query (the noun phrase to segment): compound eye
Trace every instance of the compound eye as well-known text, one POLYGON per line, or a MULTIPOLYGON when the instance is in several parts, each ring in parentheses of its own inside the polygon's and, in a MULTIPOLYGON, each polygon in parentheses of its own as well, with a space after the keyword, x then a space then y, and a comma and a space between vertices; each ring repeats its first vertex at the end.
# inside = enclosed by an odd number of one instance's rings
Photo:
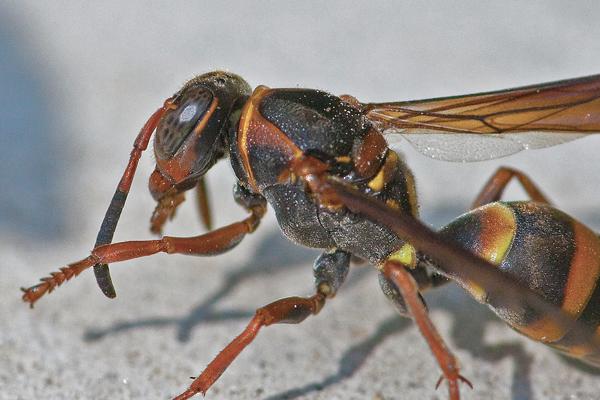
POLYGON ((205 88, 191 87, 182 93, 176 109, 167 111, 159 123, 157 127, 154 147, 156 156, 161 159, 169 159, 174 156, 185 140, 194 130, 208 110, 213 99, 212 93, 205 88))

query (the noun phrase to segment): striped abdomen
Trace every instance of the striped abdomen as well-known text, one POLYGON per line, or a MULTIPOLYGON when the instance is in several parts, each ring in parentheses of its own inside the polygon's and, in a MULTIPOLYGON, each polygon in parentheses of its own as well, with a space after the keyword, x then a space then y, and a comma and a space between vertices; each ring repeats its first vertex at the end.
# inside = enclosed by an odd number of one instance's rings
MULTIPOLYGON (((550 303, 555 305, 596 332, 596 337, 600 337, 600 287, 598 283, 600 272, 600 238, 588 228, 562 212, 543 204, 531 202, 499 202, 489 204, 462 215, 441 230, 442 234, 459 242, 462 246, 490 262, 542 296, 550 303)), ((458 282, 479 301, 490 305, 499 316, 512 327, 523 334, 590 363, 600 366, 600 354, 594 352, 590 343, 582 341, 552 322, 547 316, 536 313, 528 309, 501 309, 495 306, 494 301, 487 296, 485 288, 478 287, 470 281, 458 282)))

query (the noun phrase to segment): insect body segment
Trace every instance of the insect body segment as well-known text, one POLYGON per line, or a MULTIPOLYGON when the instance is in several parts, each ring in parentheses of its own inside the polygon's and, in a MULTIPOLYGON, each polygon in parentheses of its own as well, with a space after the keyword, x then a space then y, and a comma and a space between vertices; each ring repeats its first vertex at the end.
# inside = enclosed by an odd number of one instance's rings
POLYGON ((158 125, 154 145, 157 165, 150 181, 150 190, 157 201, 170 191, 182 192, 195 186, 199 180, 215 162, 226 155, 227 133, 231 125, 230 116, 239 109, 250 93, 250 89, 247 83, 237 75, 219 72, 213 72, 202 76, 187 83, 173 98, 174 107, 166 112, 158 125))
POLYGON ((329 173, 375 193, 384 201, 389 199, 407 212, 416 213, 416 200, 413 176, 394 151, 388 150, 384 139, 355 108, 328 93, 306 89, 271 89, 261 86, 255 90, 242 111, 238 129, 231 132, 230 141, 237 148, 232 153, 232 164, 240 182, 266 198, 274 209, 280 226, 288 238, 305 246, 321 248, 339 248, 378 264, 388 255, 402 247, 402 242, 388 230, 343 210, 329 209, 323 201, 318 202, 306 191, 304 182, 296 177, 303 174, 295 169, 297 160, 308 154, 323 164, 329 173), (377 181, 375 190, 370 187, 377 181))
POLYGON ((230 142, 236 146, 233 152, 238 158, 234 164, 238 178, 247 180, 248 185, 259 192, 272 185, 286 182, 289 178, 291 161, 307 152, 326 162, 333 162, 345 156, 345 163, 337 163, 334 167, 347 170, 339 172, 350 172, 353 166, 347 162, 351 159, 354 143, 366 135, 368 124, 359 112, 336 97, 321 91, 305 89, 270 89, 261 85, 254 92, 243 109, 238 130, 233 132, 230 142))
MULTIPOLYGON (((512 244, 516 228, 515 216, 510 208, 500 203, 492 203, 467 213, 460 217, 441 230, 442 235, 453 239, 478 256, 497 266, 501 264, 507 252, 512 244)), ((485 302, 486 294, 484 289, 471 282, 465 282, 465 287, 479 302, 485 302)))
MULTIPOLYGON (((594 330, 600 326, 600 317, 597 311, 600 307, 600 240, 594 232, 565 214, 545 204, 528 202, 493 203, 474 210, 460 217, 441 230, 441 234, 458 242, 466 249, 496 265, 498 269, 513 277, 574 318, 594 330)), ((489 304, 511 327, 533 339, 563 350, 587 361, 598 364, 600 354, 596 353, 597 349, 584 350, 585 343, 578 343, 569 337, 569 332, 544 315, 528 309, 506 309, 497 306, 494 298, 487 295, 485 289, 459 278, 459 282, 479 301, 489 304)))

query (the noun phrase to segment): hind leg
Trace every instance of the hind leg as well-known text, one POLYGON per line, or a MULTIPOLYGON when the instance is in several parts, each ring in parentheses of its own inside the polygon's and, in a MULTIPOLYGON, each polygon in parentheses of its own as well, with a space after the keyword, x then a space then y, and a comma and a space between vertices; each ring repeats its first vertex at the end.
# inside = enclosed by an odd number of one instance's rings
POLYGON ((492 176, 484 186, 472 204, 470 209, 474 209, 486 204, 497 201, 500 199, 506 187, 514 177, 517 179, 531 199, 531 200, 547 204, 551 204, 549 200, 546 197, 530 178, 522 172, 508 167, 500 167, 492 176))
POLYGON ((386 261, 383 266, 382 271, 383 276, 390 282, 394 284, 395 288, 386 294, 394 303, 402 314, 404 311, 413 318, 442 370, 442 377, 438 380, 436 388, 445 378, 448 382, 450 400, 460 400, 459 383, 461 381, 472 387, 471 383, 465 378, 460 375, 458 362, 454 355, 448 348, 434 326, 428 315, 427 309, 423 300, 419 293, 419 286, 407 268, 402 264, 395 261, 386 261))

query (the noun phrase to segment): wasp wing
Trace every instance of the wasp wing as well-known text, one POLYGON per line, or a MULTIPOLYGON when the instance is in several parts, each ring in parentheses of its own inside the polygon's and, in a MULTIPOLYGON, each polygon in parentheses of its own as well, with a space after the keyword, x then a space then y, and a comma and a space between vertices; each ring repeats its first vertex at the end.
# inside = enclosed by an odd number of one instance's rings
POLYGON ((429 228, 417 219, 409 214, 398 211, 375 199, 362 193, 342 182, 330 178, 329 183, 335 191, 344 205, 353 212, 358 213, 389 228, 431 259, 439 270, 459 282, 470 282, 484 289, 488 299, 493 299, 495 309, 531 311, 539 315, 544 315, 546 320, 550 321, 554 327, 562 332, 568 332, 570 337, 578 342, 589 343, 595 353, 600 353, 600 345, 598 337, 594 335, 594 331, 581 322, 575 320, 559 308, 493 265, 469 252, 456 243, 450 241, 429 228))
POLYGON ((585 77, 492 92, 442 98, 402 102, 362 104, 366 117, 385 134, 399 134, 408 141, 419 151, 429 157, 451 161, 476 161, 502 157, 527 149, 542 148, 562 143, 594 133, 600 133, 600 75, 585 77))

